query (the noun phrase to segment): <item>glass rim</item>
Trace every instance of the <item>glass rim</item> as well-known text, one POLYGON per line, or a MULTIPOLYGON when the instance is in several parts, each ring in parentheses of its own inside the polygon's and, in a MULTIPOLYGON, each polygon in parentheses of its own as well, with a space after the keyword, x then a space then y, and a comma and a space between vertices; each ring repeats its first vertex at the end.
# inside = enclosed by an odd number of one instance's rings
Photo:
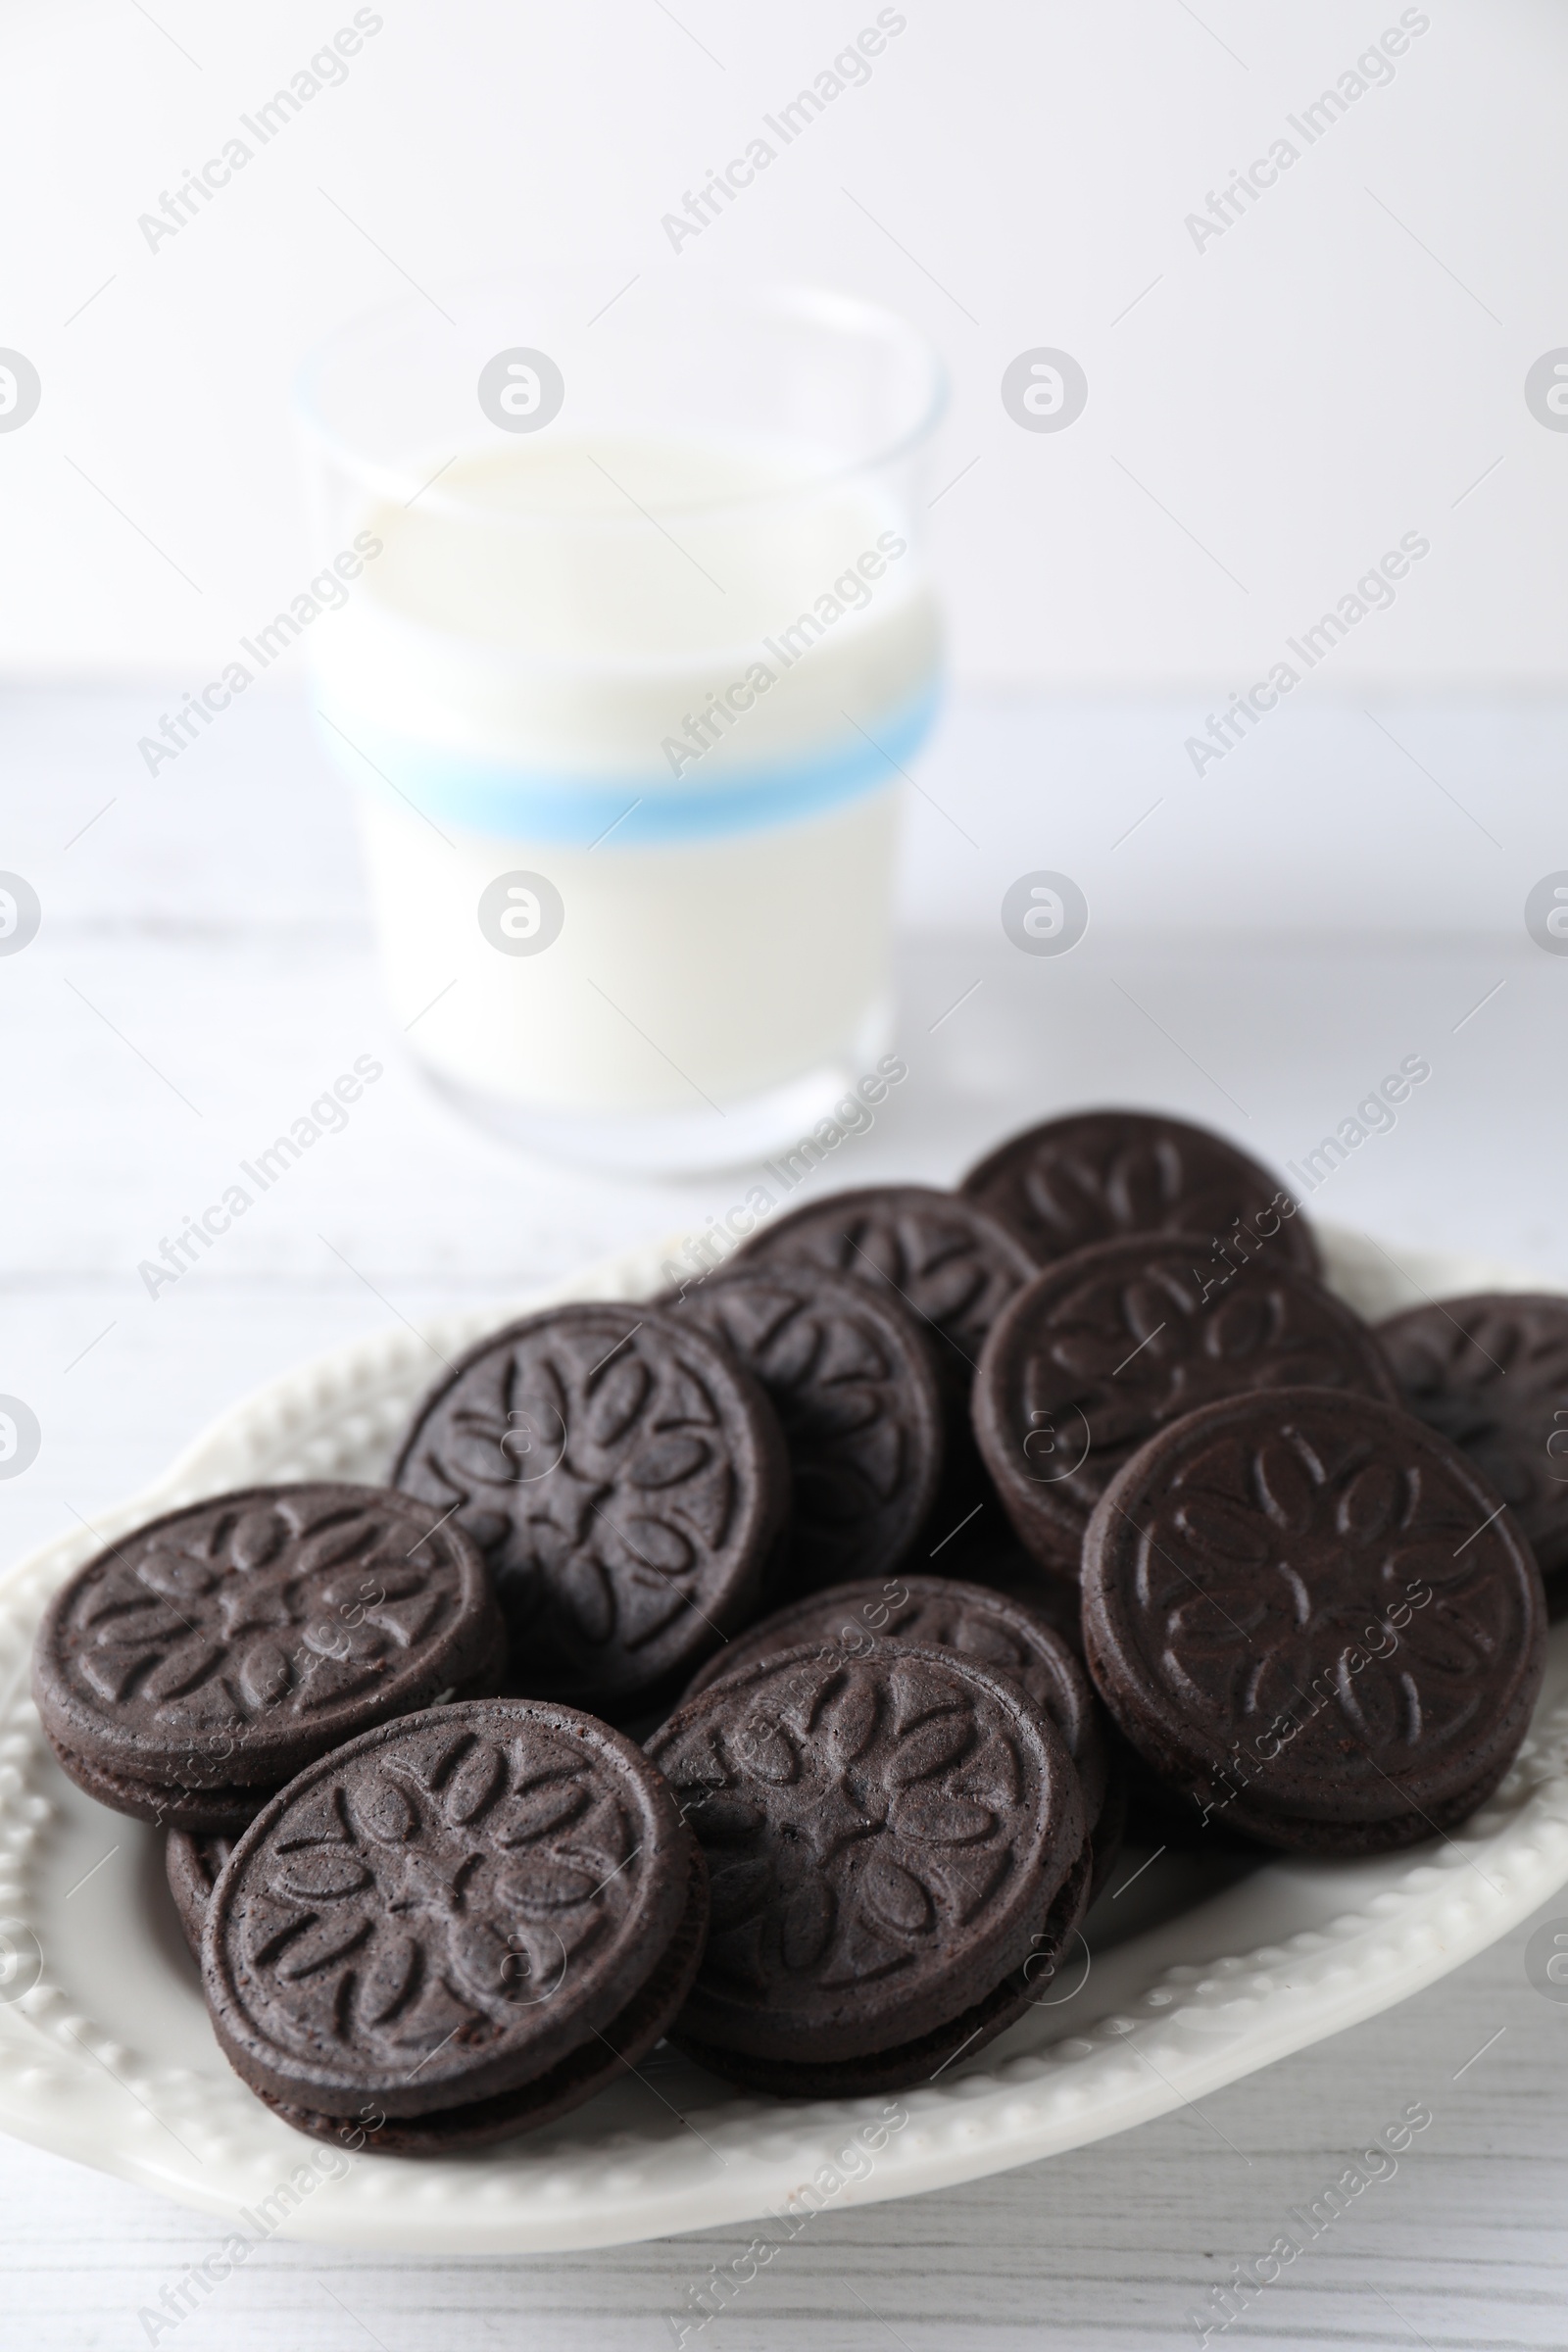
MULTIPOLYGON (((927 443, 948 409, 950 374, 933 342, 899 313, 858 295, 808 282, 778 281, 758 286, 743 278, 708 277, 675 294, 681 306, 699 293, 710 311, 721 304, 735 318, 753 313, 836 328, 843 336, 875 334, 888 345, 903 345, 925 371, 919 414, 873 449, 855 457, 834 457, 775 490, 752 491, 620 514, 561 511, 544 514, 497 509, 494 504, 437 489, 435 476, 420 480, 418 460, 390 461, 376 456, 326 416, 318 385, 321 372, 356 342, 403 318, 418 321, 431 297, 402 297, 348 318, 308 351, 295 371, 290 402, 296 426, 303 438, 372 494, 411 507, 417 498, 426 511, 507 531, 631 531, 663 520, 724 517, 787 507, 895 466, 927 443)), ((453 297, 551 279, 578 282, 581 273, 558 268, 529 272, 490 272, 445 289, 453 297)), ((447 462, 486 452, 492 446, 476 438, 459 447, 447 462)))

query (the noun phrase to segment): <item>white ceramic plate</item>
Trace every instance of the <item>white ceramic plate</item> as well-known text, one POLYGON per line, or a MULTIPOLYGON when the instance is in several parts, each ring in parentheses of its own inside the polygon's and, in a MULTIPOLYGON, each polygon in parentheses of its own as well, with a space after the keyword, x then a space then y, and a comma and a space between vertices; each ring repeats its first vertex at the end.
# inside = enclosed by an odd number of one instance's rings
MULTIPOLYGON (((1088 1924, 1087 1943, 1055 1998, 984 2051, 898 2101, 890 2130, 881 2099, 792 2105, 734 2093, 667 2051, 552 2130, 474 2156, 420 2163, 358 2156, 330 2179, 309 2163, 318 2151, 262 2109, 218 2052, 164 1882, 160 1838, 79 1794, 53 1763, 27 1692, 28 1648, 45 1598, 97 1545, 80 1530, 47 1546, 0 1583, 0 2128, 221 2217, 218 2235, 278 2233, 350 2247, 459 2253, 585 2248, 825 2205, 835 2208, 958 2183, 1099 2138, 1161 2114, 1388 2007, 1464 1962, 1521 1921, 1568 1880, 1568 1625, 1557 1629, 1534 1733, 1498 1793, 1459 1838, 1381 1860, 1227 1864, 1164 1856, 1127 1886, 1142 1854, 1130 1852, 1088 1924)), ((383 1476, 406 1414, 438 1366, 426 1344, 405 1328, 304 1365, 221 1417, 149 1491, 98 1520, 108 1541, 179 1502, 259 1480, 383 1476)), ((1368 1314, 1478 1288, 1526 1288, 1526 1279, 1480 1260, 1401 1252, 1330 1231, 1323 1236, 1335 1285, 1368 1314)), ((657 1287, 663 1250, 652 1247, 602 1266, 551 1296, 645 1296, 657 1287)), ((471 1313, 430 1326, 430 1342, 448 1356, 496 1321, 471 1313)))

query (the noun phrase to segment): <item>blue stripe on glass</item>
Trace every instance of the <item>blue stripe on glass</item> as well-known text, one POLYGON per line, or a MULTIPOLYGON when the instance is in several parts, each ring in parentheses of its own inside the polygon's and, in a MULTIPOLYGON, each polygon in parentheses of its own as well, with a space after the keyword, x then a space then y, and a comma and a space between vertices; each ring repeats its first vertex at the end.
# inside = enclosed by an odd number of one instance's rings
POLYGON ((404 734, 384 732, 355 710, 321 700, 326 745, 343 770, 361 787, 413 806, 435 821, 495 837, 586 847, 612 831, 616 847, 667 844, 783 825, 824 812, 890 783, 916 751, 932 724, 940 695, 935 686, 818 756, 758 766, 705 785, 655 774, 607 781, 516 766, 444 749, 404 734))

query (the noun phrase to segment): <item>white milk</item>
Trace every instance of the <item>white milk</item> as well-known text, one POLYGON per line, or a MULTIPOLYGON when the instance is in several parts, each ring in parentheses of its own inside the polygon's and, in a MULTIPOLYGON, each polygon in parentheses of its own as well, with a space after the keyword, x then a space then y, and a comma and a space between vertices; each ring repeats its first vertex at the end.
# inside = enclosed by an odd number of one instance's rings
POLYGON ((628 1119, 642 1122, 643 1164, 745 1156, 801 1130, 887 1043, 890 868, 899 777, 927 722, 938 662, 938 622, 925 566, 889 496, 864 472, 831 480, 820 450, 606 436, 550 438, 458 459, 410 504, 368 503, 360 547, 380 543, 344 606, 316 636, 318 700, 331 747, 355 781, 392 1004, 416 1053, 446 1082, 539 1140, 614 1159, 628 1119), (561 901, 560 932, 537 952, 509 953, 479 923, 479 900, 498 876, 543 876, 561 901))

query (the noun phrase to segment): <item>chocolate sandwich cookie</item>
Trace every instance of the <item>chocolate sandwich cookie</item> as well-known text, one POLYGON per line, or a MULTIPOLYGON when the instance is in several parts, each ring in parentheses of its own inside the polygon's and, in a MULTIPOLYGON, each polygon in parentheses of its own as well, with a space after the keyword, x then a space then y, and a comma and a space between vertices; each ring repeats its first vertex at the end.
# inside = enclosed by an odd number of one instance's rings
POLYGON ((914 1316, 928 1337, 943 1396, 950 1493, 964 1492, 975 1464, 967 1408, 974 1370, 990 1327, 1010 1298, 1037 1271, 1037 1262, 1020 1243, 982 1207, 954 1194, 921 1186, 889 1186, 848 1191, 796 1210, 763 1228, 737 1252, 735 1264, 804 1264, 846 1273, 891 1291, 914 1316))
POLYGON ((1122 1464, 1154 1433, 1211 1399, 1246 1390, 1323 1385, 1397 1402, 1393 1375, 1368 1326, 1314 1279, 1280 1260, 1254 1261, 1221 1277, 1208 1264, 1200 1236, 1145 1234, 1081 1250, 1042 1271, 1004 1310, 988 1339, 975 1387, 973 1409, 979 1449, 1020 1540, 1043 1569, 1075 1578, 1088 1516, 1122 1464))
POLYGON ((756 1661, 684 1702, 649 1744, 707 1852, 712 1877, 712 1930, 695 1987, 670 2037, 711 2070, 747 2085, 798 2096, 852 2095, 926 2080, 962 2049, 977 2050, 1026 2008, 1077 1922, 1087 1897, 1090 1857, 1079 1780, 1060 1736, 1014 1681, 955 1650, 879 1640, 868 1655, 811 1645, 756 1661))
POLYGON ((811 1643, 852 1656, 870 1652, 879 1639, 953 1650, 1015 1681, 1060 1734, 1079 1775, 1087 1825, 1092 1836, 1106 1796, 1109 1762, 1107 1726, 1081 1662, 1044 1615, 1027 1600, 943 1577, 904 1576, 848 1583, 784 1607, 736 1638, 702 1668, 685 1694, 687 1699, 761 1658, 811 1643))
POLYGON ((1027 1130, 994 1151, 964 1177, 959 1190, 1013 1231, 1042 1264, 1094 1244, 1144 1230, 1202 1235, 1206 1261, 1217 1240, 1231 1255, 1284 1258, 1309 1272, 1318 1272, 1318 1254, 1307 1224, 1293 1198, 1264 1167, 1209 1130, 1159 1114, 1111 1109, 1072 1114, 1027 1130))
POLYGON ((182 1932, 194 1957, 200 1959, 202 1934, 208 1905, 218 1877, 236 1840, 222 1836, 171 1830, 166 1840, 165 1862, 167 1880, 182 1932))
POLYGON ((814 1266, 736 1264, 687 1292, 674 1311, 695 1319, 731 1348, 762 1384, 782 1426, 791 1468, 791 1516, 779 1583, 784 1593, 804 1593, 837 1583, 850 1574, 881 1575, 900 1564, 923 1527, 940 1486, 944 1454, 942 1403, 928 1341, 920 1325, 891 1291, 814 1266))
POLYGON ((1195 1817, 1276 1847, 1348 1856, 1413 1844, 1455 1828, 1493 1792, 1517 1752, 1544 1678, 1545 1611, 1539 1570, 1508 1510, 1466 1456, 1414 1417, 1367 1396, 1303 1389, 1240 1396, 1203 1406, 1149 1441, 1117 1474, 1091 1518, 1084 1549, 1084 1624, 1090 1672, 1127 1740, 1195 1817))
POLYGON ((1409 1409, 1459 1446, 1496 1489, 1537 1555, 1554 1616, 1568 1606, 1568 1297, 1535 1294, 1482 1294, 1439 1301, 1396 1316, 1376 1327, 1409 1409))
POLYGON ((421 2155, 481 2145, 555 2119, 645 2056, 682 2005, 701 1957, 708 1913, 706 1863, 662 1776, 627 1739, 591 1716, 542 1700, 494 1699, 426 1711, 354 1740, 292 1781, 239 1839, 208 1905, 202 1951, 203 1982, 218 2041, 241 2078, 296 2129, 376 2153, 421 2155))
POLYGON ((513 1688, 623 1721, 677 1691, 699 1662, 755 1610, 789 1509, 789 1464, 782 1431, 759 1381, 694 1318, 632 1303, 569 1303, 527 1317, 474 1348, 420 1405, 394 1468, 393 1485, 452 1518, 481 1547, 508 1628, 513 1688))
POLYGON ((32 1689, 44 1729, 64 1769, 86 1792, 115 1809, 161 1826, 234 1836, 300 1768, 356 1734, 414 1709, 497 1667, 505 1637, 480 1555, 466 1535, 417 1499, 360 1485, 318 1483, 240 1490, 164 1515, 100 1553, 60 1589, 44 1614, 33 1648, 32 1689))

